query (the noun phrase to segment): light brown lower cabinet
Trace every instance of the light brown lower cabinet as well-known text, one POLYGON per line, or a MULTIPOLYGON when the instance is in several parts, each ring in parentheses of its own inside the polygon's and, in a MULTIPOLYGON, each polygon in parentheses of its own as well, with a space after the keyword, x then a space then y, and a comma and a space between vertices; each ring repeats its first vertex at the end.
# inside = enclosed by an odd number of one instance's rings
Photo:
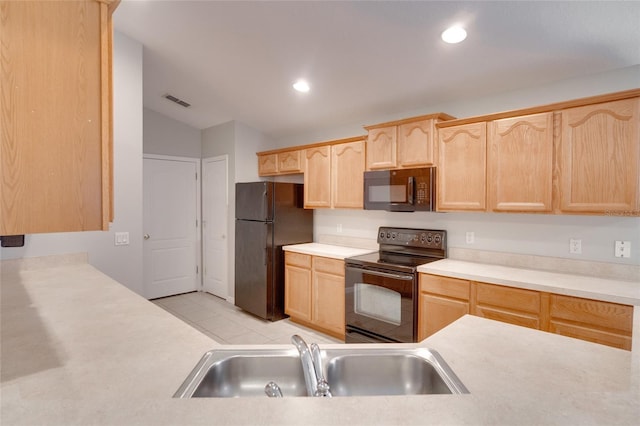
POLYGON ((507 323, 541 330, 615 347, 630 350, 631 344, 633 313, 633 306, 504 286, 425 274, 420 274, 419 294, 418 335, 419 340, 426 338, 466 314, 470 314, 507 323))
POLYGON ((292 252, 285 252, 285 313, 290 316, 291 320, 343 340, 345 336, 345 309, 344 264, 343 260, 314 256, 292 252))

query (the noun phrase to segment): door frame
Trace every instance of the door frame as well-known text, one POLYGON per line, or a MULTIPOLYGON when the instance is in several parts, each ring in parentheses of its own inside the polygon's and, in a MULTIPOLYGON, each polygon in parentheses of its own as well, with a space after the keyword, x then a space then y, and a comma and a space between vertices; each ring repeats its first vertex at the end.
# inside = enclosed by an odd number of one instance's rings
MULTIPOLYGON (((197 158, 189 157, 173 156, 143 153, 143 168, 144 166, 144 159, 185 162, 194 163, 196 167, 196 214, 196 219, 197 223, 196 230, 196 260, 197 264, 196 287, 198 292, 203 292, 202 267, 202 226, 201 191, 202 187, 201 183, 202 179, 201 159, 197 158)), ((143 221, 143 230, 144 228, 144 219, 143 221)), ((144 191, 144 185, 142 189, 144 191)))
MULTIPOLYGON (((222 154, 203 158, 202 159, 202 164, 211 161, 219 161, 224 160, 226 181, 225 190, 225 199, 227 226, 226 234, 227 238, 226 248, 227 254, 227 260, 225 268, 225 275, 227 283, 227 293, 225 300, 234 305, 234 295, 230 287, 230 283, 232 278, 231 274, 233 270, 234 260, 233 252, 235 241, 235 222, 230 220, 229 215, 230 211, 229 202, 229 154, 222 154)), ((205 266, 204 233, 204 227, 201 231, 202 239, 201 245, 202 249, 202 265, 205 266)), ((204 194, 206 183, 204 177, 204 173, 202 173, 201 187, 204 194)), ((201 291, 204 291, 204 275, 202 275, 201 284, 201 291)), ((203 209, 202 217, 206 216, 203 209)), ((202 203, 202 210, 204 207, 204 203, 202 203)))

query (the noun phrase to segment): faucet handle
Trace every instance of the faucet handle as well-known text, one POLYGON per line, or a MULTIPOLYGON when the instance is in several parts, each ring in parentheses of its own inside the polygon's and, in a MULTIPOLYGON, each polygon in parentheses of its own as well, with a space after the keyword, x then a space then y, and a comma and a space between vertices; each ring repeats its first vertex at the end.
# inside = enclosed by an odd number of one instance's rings
POLYGON ((317 383, 316 388, 314 395, 315 396, 331 397, 330 387, 324 376, 321 356, 321 352, 319 346, 315 343, 310 344, 310 349, 312 356, 317 383))

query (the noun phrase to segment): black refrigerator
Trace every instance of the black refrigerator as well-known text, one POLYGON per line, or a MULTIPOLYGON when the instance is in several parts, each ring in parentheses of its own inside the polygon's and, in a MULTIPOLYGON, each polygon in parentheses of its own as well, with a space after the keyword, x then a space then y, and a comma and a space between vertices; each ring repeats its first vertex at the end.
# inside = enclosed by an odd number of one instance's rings
POLYGON ((235 305, 250 313, 267 320, 275 321, 286 317, 284 310, 284 254, 282 246, 313 241, 313 210, 304 209, 304 193, 302 184, 278 182, 236 183, 235 267, 235 305))

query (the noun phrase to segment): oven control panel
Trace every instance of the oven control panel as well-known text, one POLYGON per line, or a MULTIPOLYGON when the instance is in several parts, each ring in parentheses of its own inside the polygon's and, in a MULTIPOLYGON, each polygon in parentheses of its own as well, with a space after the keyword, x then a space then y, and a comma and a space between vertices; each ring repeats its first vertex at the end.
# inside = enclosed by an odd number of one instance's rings
POLYGON ((446 249, 446 231, 442 230, 433 230, 387 227, 380 227, 377 240, 378 244, 418 247, 440 249, 446 249))

